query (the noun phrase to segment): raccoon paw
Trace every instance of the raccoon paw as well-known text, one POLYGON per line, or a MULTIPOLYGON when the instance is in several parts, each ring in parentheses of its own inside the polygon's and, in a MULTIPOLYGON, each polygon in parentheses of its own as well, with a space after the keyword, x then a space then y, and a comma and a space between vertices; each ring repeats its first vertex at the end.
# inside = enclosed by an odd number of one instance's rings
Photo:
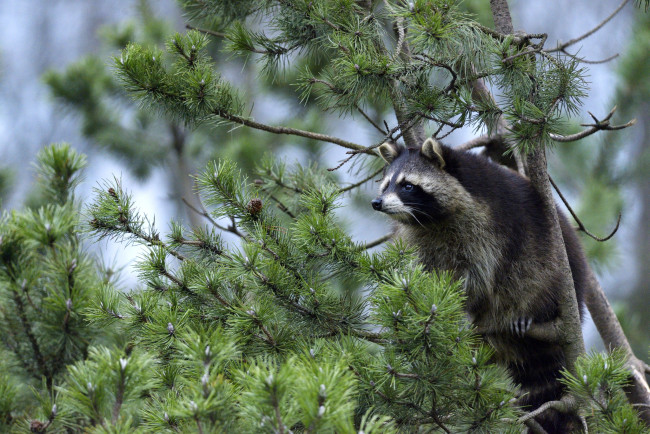
POLYGON ((523 337, 528 330, 529 330, 532 323, 532 318, 526 317, 520 317, 510 323, 510 331, 517 336, 523 337))

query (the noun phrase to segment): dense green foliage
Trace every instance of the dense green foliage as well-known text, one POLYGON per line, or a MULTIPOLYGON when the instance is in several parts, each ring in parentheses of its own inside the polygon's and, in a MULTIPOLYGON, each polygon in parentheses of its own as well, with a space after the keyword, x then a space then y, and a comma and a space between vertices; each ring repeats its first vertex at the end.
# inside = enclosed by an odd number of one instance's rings
MULTIPOLYGON (((517 408, 517 390, 502 367, 491 364, 491 349, 481 341, 465 318, 463 284, 446 273, 425 273, 409 247, 396 240, 376 252, 353 240, 344 228, 338 210, 349 188, 341 188, 333 175, 314 164, 290 166, 260 154, 257 142, 241 166, 225 158, 209 163, 195 179, 197 224, 171 222, 168 228, 156 227, 152 210, 140 211, 119 178, 98 185, 80 220, 80 202, 73 196, 85 159, 65 145, 52 145, 39 154, 40 198, 24 210, 5 213, 0 223, 0 366, 0 430, 22 432, 269 432, 522 432, 525 409, 517 408), (121 288, 112 272, 86 253, 78 237, 83 229, 94 239, 108 238, 140 247, 139 288, 121 288), (237 242, 225 242, 223 233, 234 234, 237 242)), ((46 79, 55 97, 83 115, 85 135, 131 161, 134 172, 143 176, 176 148, 178 160, 186 158, 186 134, 213 152, 225 128, 237 125, 310 139, 316 138, 350 147, 354 143, 259 123, 250 116, 252 101, 218 71, 232 53, 257 60, 266 78, 290 77, 303 99, 337 115, 362 115, 376 124, 378 144, 424 121, 437 138, 464 126, 493 131, 501 114, 512 123, 511 137, 523 149, 551 143, 550 133, 562 133, 564 115, 575 113, 584 91, 583 71, 574 59, 529 50, 533 39, 498 34, 474 22, 455 1, 421 0, 414 1, 292 0, 273 1, 181 0, 192 24, 204 28, 164 37, 167 28, 142 5, 143 26, 105 33, 114 46, 129 44, 113 60, 119 83, 97 59, 88 59, 46 79), (498 101, 475 97, 471 85, 478 77, 489 80, 501 96, 498 101), (400 127, 384 131, 375 118, 392 105, 400 127), (122 114, 125 94, 136 99, 142 108, 122 114), (160 140, 159 130, 171 131, 171 141, 160 140), (213 36, 223 39, 215 50, 213 36)), ((643 426, 620 390, 627 380, 620 354, 586 356, 564 380, 591 432, 643 432, 643 426)), ((357 145, 361 158, 371 159, 370 146, 357 145)))

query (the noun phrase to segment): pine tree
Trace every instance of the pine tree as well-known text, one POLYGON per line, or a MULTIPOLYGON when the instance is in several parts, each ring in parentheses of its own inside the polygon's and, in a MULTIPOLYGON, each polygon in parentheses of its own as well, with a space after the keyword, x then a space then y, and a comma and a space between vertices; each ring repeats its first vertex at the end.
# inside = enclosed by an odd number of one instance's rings
POLYGON ((65 375, 67 366, 87 358, 91 346, 114 343, 115 337, 111 328, 102 329, 87 322, 85 313, 95 302, 101 289, 110 287, 113 283, 110 270, 103 269, 98 262, 87 254, 79 238, 80 212, 81 204, 75 199, 74 190, 81 179, 81 171, 86 163, 85 156, 76 153, 66 144, 45 147, 38 156, 39 185, 35 201, 43 204, 20 211, 4 212, 0 223, 0 339, 2 343, 0 401, 0 429, 26 417, 36 417, 34 426, 49 426, 57 415, 54 399, 56 387, 65 375))
POLYGON ((448 273, 424 271, 411 247, 395 239, 377 252, 368 249, 376 243, 358 243, 344 230, 338 210, 343 196, 377 176, 374 148, 387 140, 404 140, 408 146, 419 146, 427 133, 439 139, 462 127, 486 128, 487 134, 463 146, 483 146, 496 159, 523 172, 550 198, 544 154, 555 142, 573 141, 601 130, 616 129, 606 117, 580 133, 564 134, 563 119, 576 113, 585 88, 583 67, 565 48, 544 49, 545 35, 514 34, 504 2, 491 1, 497 31, 479 25, 452 1, 267 1, 183 0, 182 4, 196 30, 170 36, 165 49, 132 42, 113 60, 123 87, 145 108, 194 129, 218 122, 336 144, 350 150, 346 161, 368 159, 369 174, 347 188, 318 166, 288 166, 272 157, 258 158, 256 169, 243 172, 229 159, 209 163, 195 179, 198 199, 191 209, 204 220, 189 227, 172 221, 166 236, 136 204, 118 178, 98 185, 84 219, 91 236, 139 245, 143 252, 137 267, 142 288, 121 292, 95 262, 84 258, 78 239, 78 205, 72 192, 84 160, 65 146, 47 148, 39 159, 48 190, 41 208, 7 214, 2 223, 2 318, 4 350, 17 380, 3 373, 0 393, 0 423, 11 430, 114 432, 520 432, 526 428, 543 433, 533 416, 550 408, 575 413, 591 432, 642 432, 647 428, 623 391, 644 382, 629 375, 639 361, 624 347, 609 354, 584 354, 573 288, 567 288, 560 333, 576 335, 565 340, 568 362, 564 376, 568 396, 531 412, 517 406, 517 389, 502 367, 491 363, 492 352, 465 319, 463 286, 448 273), (222 39, 227 52, 255 57, 271 77, 301 62, 295 59, 327 59, 317 71, 306 67, 295 77, 303 98, 315 97, 323 109, 341 116, 361 116, 382 132, 370 146, 308 130, 263 124, 249 117, 244 97, 220 75, 208 43, 212 37, 222 39), (381 127, 367 111, 392 106, 398 123, 381 127), (236 246, 221 239, 224 231, 240 238, 236 246), (483 80, 502 96, 495 101, 483 80), (25 382, 34 388, 31 394, 24 391, 25 382))

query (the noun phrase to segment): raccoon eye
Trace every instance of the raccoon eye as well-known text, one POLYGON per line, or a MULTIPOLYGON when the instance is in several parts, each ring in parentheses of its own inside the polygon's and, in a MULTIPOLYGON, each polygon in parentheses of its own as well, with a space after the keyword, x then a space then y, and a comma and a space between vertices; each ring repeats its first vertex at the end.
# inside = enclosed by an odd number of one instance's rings
POLYGON ((409 183, 405 183, 402 188, 406 191, 412 191, 414 188, 413 184, 409 183))

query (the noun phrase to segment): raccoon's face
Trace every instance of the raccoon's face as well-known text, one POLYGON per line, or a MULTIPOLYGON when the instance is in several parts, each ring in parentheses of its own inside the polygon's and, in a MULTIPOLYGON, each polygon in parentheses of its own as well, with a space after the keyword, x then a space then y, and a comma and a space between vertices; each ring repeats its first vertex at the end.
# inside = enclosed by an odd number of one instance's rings
POLYGON ((429 138, 419 150, 400 148, 393 144, 386 143, 378 148, 381 156, 389 163, 379 189, 379 195, 371 203, 374 209, 386 213, 391 217, 405 224, 424 225, 438 222, 449 216, 453 211, 453 201, 449 190, 454 187, 447 185, 449 176, 444 173, 444 163, 442 146, 429 138))

